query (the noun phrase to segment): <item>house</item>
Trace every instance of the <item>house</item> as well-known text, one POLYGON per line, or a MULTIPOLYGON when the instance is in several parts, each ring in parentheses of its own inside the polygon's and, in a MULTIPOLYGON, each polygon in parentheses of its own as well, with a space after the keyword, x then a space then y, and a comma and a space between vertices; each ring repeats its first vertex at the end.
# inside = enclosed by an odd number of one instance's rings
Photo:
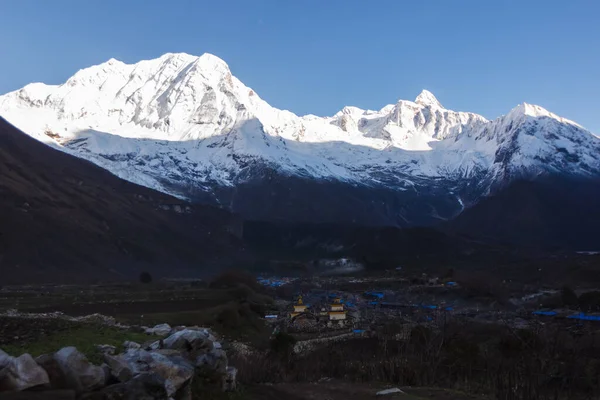
POLYGON ((337 320, 337 321, 341 320, 345 320, 347 316, 347 311, 345 310, 340 298, 335 298, 332 304, 331 305, 331 309, 329 312, 329 320, 332 321, 337 320))
POLYGON ((299 296, 296 304, 294 304, 294 308, 293 312, 290 313, 290 316, 293 318, 301 314, 306 312, 307 306, 308 305, 303 304, 302 296, 299 296))

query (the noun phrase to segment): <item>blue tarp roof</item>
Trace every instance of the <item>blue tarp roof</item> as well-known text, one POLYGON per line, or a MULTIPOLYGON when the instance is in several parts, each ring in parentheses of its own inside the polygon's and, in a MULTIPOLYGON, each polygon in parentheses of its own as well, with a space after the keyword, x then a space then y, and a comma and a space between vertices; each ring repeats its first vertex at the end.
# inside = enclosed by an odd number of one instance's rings
POLYGON ((354 328, 353 333, 364 333, 365 331, 366 330, 359 329, 355 329, 354 328))
POLYGON ((376 297, 380 299, 382 299, 384 297, 384 293, 382 292, 380 292, 368 291, 364 294, 376 297))
POLYGON ((455 286, 458 284, 455 282, 448 282, 446 284, 451 286, 455 286))
POLYGON ((580 313, 568 316, 567 318, 574 319, 587 320, 600 321, 600 316, 594 315, 586 315, 586 314, 582 312, 580 313))
POLYGON ((535 311, 532 313, 536 315, 551 316, 556 316, 557 314, 558 313, 554 311, 538 310, 536 311, 535 311))

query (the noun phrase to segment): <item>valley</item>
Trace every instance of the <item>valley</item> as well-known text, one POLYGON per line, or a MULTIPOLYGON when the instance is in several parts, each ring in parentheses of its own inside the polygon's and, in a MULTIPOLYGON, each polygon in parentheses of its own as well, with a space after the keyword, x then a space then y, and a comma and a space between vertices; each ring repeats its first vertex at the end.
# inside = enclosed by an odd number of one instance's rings
POLYGON ((459 400, 534 400, 591 399, 600 397, 600 233, 600 138, 580 125, 536 105, 522 103, 495 119, 447 109, 426 89, 412 101, 402 99, 376 110, 346 106, 332 116, 298 115, 271 106, 237 78, 223 60, 210 54, 167 53, 157 58, 129 64, 114 59, 81 70, 59 85, 33 83, 0 97, 0 399, 48 395, 71 400, 196 399, 350 399, 381 398, 459 400))
POLYGON ((487 274, 447 270, 442 274, 402 268, 379 272, 319 276, 262 276, 258 278, 241 271, 226 272, 208 281, 183 279, 161 280, 149 283, 123 283, 87 285, 44 285, 6 286, 0 289, 0 346, 10 353, 30 352, 35 356, 75 343, 86 352, 92 361, 99 358, 92 341, 102 340, 118 346, 125 340, 153 341, 153 336, 143 337, 144 326, 204 326, 217 334, 231 364, 237 368, 239 394, 251 399, 269 399, 289 392, 291 397, 332 398, 353 392, 359 398, 369 398, 385 388, 398 387, 404 392, 398 398, 429 398, 450 400, 499 398, 515 382, 519 382, 519 396, 534 390, 541 399, 567 393, 574 399, 596 394, 599 386, 587 369, 596 351, 597 321, 578 316, 595 316, 600 309, 598 283, 581 284, 573 302, 562 287, 539 281, 501 281, 487 274), (560 360, 560 370, 542 367, 551 347, 554 359, 560 360), (344 311, 345 318, 332 320, 328 310, 336 304, 344 311), (298 304, 305 306, 301 313, 292 314, 298 304), (553 378, 558 372, 564 376, 560 382, 553 378), (573 350, 579 355, 575 358, 568 356, 573 350))

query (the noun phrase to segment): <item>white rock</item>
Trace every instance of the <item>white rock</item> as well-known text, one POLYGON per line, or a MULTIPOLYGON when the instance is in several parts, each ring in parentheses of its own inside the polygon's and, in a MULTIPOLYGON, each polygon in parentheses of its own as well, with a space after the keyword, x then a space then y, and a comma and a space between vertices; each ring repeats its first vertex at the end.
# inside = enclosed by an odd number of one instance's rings
POLYGON ((24 354, 18 357, 11 357, 7 360, 6 353, 0 354, 0 362, 5 366, 0 372, 0 391, 9 390, 21 391, 33 387, 50 384, 49 377, 45 370, 37 364, 30 354, 24 354))
POLYGON ((146 329, 145 333, 155 335, 161 336, 165 336, 169 334, 171 330, 172 329, 170 325, 165 323, 166 324, 161 324, 157 325, 152 328, 150 328, 146 329))
POLYGON ((403 391, 398 388, 391 388, 389 389, 383 390, 376 393, 377 396, 381 396, 393 394, 405 394, 403 391))
POLYGON ((165 379, 165 388, 169 396, 173 396, 177 391, 193 377, 194 371, 194 366, 184 358, 175 354, 167 355, 156 352, 150 352, 143 350, 131 349, 119 357, 124 361, 128 363, 130 368, 135 375, 142 373, 155 373, 165 379))
POLYGON ((90 391, 103 387, 107 378, 102 367, 91 364, 83 354, 78 351, 75 347, 65 347, 54 354, 54 359, 57 361, 66 377, 68 385, 73 389, 82 392, 90 391))
POLYGON ((135 342, 131 341, 125 341, 123 344, 123 346, 125 350, 132 349, 140 349, 141 347, 141 345, 135 342))
POLYGON ((104 357, 104 361, 108 366, 110 370, 111 375, 115 377, 119 382, 126 382, 133 378, 133 373, 129 364, 126 360, 119 356, 113 356, 105 353, 104 357))

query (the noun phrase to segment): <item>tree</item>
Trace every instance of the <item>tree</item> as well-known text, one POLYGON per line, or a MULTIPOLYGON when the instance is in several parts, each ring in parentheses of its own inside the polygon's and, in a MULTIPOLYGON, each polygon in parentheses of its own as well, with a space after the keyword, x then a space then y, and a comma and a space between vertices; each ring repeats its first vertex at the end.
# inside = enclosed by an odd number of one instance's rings
POLYGON ((151 274, 147 272, 142 272, 139 277, 140 282, 145 284, 150 283, 153 281, 151 274))
POLYGON ((563 305, 568 306, 573 306, 578 304, 578 298, 573 289, 566 285, 562 288, 561 296, 563 304, 563 305))
POLYGON ((292 336, 284 332, 278 332, 275 336, 271 341, 270 344, 272 352, 288 360, 293 352, 293 348, 296 343, 296 339, 292 336))

